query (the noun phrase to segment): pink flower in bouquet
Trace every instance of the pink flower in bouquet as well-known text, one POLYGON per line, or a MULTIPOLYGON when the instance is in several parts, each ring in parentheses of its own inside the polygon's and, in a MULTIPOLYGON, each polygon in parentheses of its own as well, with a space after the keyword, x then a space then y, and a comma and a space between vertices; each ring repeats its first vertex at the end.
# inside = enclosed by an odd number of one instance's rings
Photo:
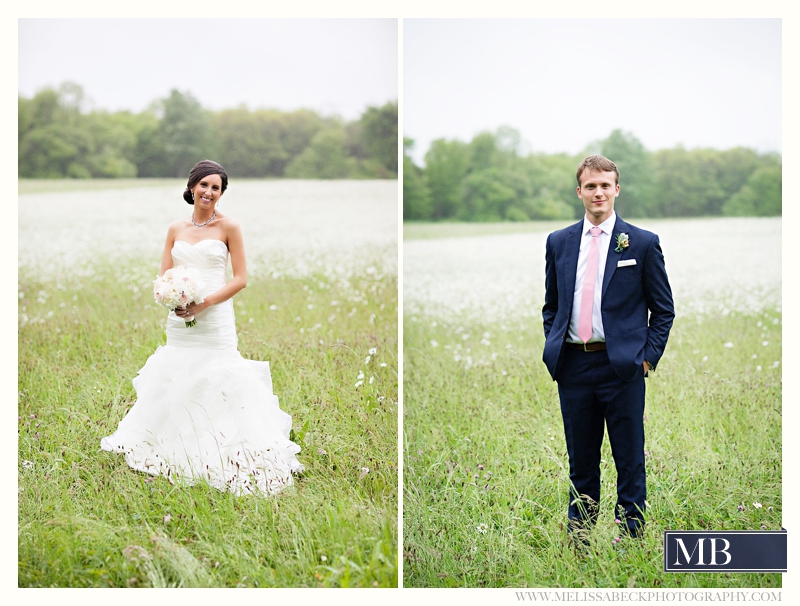
MULTIPOLYGON (((203 289, 202 276, 199 270, 178 265, 165 271, 163 276, 158 276, 154 281, 154 296, 155 302, 173 311, 178 308, 184 308, 191 303, 202 303, 203 299, 201 293, 203 289)), ((193 326, 197 323, 193 316, 185 318, 187 327, 193 326)))

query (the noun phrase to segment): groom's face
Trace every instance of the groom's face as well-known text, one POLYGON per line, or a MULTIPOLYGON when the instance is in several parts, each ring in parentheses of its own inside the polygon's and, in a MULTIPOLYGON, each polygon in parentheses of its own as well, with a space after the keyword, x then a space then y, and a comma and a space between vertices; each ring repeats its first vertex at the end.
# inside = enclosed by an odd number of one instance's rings
POLYGON ((577 195, 582 201, 586 210, 586 216, 593 225, 598 225, 610 217, 613 211, 614 202, 619 193, 620 188, 616 181, 616 174, 612 172, 599 171, 592 169, 587 169, 580 175, 581 186, 577 188, 577 195))

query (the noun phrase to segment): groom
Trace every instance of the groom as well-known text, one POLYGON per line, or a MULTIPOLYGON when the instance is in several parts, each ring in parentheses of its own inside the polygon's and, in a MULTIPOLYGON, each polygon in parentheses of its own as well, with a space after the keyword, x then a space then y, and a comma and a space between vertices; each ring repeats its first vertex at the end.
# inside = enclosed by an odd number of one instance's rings
POLYGON ((585 208, 585 216, 579 223, 549 234, 546 245, 545 302, 542 312, 545 337, 543 359, 558 387, 570 468, 569 532, 586 530, 596 522, 600 497, 600 454, 605 422, 618 476, 616 515, 629 535, 640 536, 643 529, 646 494, 643 415, 645 403, 645 376, 655 369, 664 351, 675 314, 672 297, 658 236, 624 222, 614 211, 614 202, 619 193, 619 171, 613 162, 600 155, 587 157, 577 169, 577 193, 585 208))

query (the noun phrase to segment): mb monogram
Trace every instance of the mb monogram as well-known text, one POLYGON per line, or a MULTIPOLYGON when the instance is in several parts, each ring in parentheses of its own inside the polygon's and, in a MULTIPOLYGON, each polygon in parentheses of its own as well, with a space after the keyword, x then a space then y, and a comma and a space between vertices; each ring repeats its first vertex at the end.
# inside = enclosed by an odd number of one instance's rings
POLYGON ((723 570, 727 572, 786 572, 787 558, 787 538, 786 529, 778 531, 664 531, 664 572, 715 572, 723 570))

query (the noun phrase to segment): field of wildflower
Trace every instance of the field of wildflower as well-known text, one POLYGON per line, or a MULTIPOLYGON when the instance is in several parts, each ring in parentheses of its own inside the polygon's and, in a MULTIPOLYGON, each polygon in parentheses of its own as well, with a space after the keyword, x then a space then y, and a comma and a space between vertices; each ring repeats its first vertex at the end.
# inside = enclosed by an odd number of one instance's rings
POLYGON ((152 285, 158 271, 167 223, 191 211, 180 198, 183 182, 130 182, 114 189, 97 184, 21 182, 19 202, 18 354, 18 586, 23 587, 396 587, 398 583, 398 503, 397 182, 232 181, 220 208, 242 222, 248 258, 248 287, 234 298, 240 351, 245 358, 270 361, 274 388, 283 409, 293 416, 293 438, 303 449, 298 457, 307 469, 289 489, 274 497, 235 497, 201 484, 188 488, 130 470, 121 456, 100 451, 100 438, 111 434, 137 397, 130 381, 164 339, 166 311, 153 302, 152 285))
POLYGON ((647 382, 645 420, 648 491, 647 531, 641 542, 620 537, 613 510, 616 493, 616 474, 607 438, 603 444, 601 514, 585 554, 573 552, 566 537, 568 462, 556 387, 540 358, 544 340, 541 323, 545 237, 563 224, 471 226, 406 224, 404 237, 403 404, 404 425, 403 582, 406 587, 677 588, 781 587, 782 575, 731 573, 677 574, 663 572, 663 530, 778 530, 782 528, 781 219, 703 219, 636 223, 659 234, 675 299, 677 316, 664 358, 647 382), (742 247, 745 236, 761 243, 760 247, 742 247))

